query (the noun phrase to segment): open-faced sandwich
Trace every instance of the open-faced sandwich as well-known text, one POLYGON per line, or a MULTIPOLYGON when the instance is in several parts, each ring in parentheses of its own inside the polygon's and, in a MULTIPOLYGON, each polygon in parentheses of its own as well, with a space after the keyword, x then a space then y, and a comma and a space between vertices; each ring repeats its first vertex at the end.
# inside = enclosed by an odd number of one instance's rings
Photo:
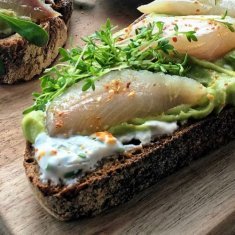
POLYGON ((230 0, 229 11, 217 2, 216 9, 223 9, 223 14, 212 8, 209 15, 195 15, 190 2, 204 8, 209 1, 182 1, 182 9, 188 9, 191 16, 173 16, 156 14, 164 7, 168 10, 164 13, 174 15, 176 10, 178 15, 185 14, 177 6, 179 1, 156 1, 151 7, 141 7, 148 13, 123 30, 113 33, 114 29, 108 21, 99 31, 84 39, 86 45, 82 48, 78 47, 70 50, 60 49, 62 62, 49 69, 41 79, 41 93, 34 94, 35 105, 25 110, 22 125, 27 144, 24 161, 25 170, 31 186, 41 204, 47 211, 60 220, 66 220, 95 215, 109 208, 130 200, 135 194, 156 182, 161 178, 188 164, 189 162, 226 143, 235 136, 235 31, 235 19, 231 17, 235 11, 230 0))
POLYGON ((11 84, 20 81, 27 81, 39 74, 54 61, 58 54, 59 48, 63 46, 67 39, 67 24, 71 16, 72 10, 72 0, 23 0, 0 0, 0 83, 6 83, 11 84))

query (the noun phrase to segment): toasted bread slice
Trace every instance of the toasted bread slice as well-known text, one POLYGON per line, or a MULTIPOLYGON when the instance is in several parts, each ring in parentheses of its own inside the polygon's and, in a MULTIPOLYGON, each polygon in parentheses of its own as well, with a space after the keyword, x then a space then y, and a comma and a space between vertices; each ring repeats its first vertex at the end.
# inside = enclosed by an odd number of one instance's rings
POLYGON ((63 185, 56 186, 49 183, 42 183, 40 180, 39 169, 34 157, 34 149, 28 142, 27 145, 24 160, 24 165, 28 179, 37 198, 43 207, 51 214, 59 220, 67 220, 96 215, 110 208, 123 203, 131 199, 135 194, 157 182, 162 178, 172 173, 178 169, 189 164, 193 160, 203 156, 210 151, 218 148, 226 143, 235 137, 235 108, 227 108, 218 115, 212 115, 200 121, 190 121, 185 125, 180 128, 172 135, 159 138, 140 149, 131 151, 125 155, 120 155, 105 159, 101 161, 95 170, 78 179, 77 183, 69 186, 63 185))
POLYGON ((49 34, 49 41, 47 45, 43 47, 38 47, 28 42, 19 35, 15 34, 6 38, 0 40, 0 59, 4 62, 5 74, 0 76, 0 83, 12 84, 19 81, 27 81, 32 79, 39 74, 54 61, 58 54, 59 48, 63 46, 67 39, 67 34, 68 30, 67 25, 72 13, 72 0, 56 0, 52 6, 55 10, 61 13, 61 16, 49 19, 41 25, 49 34))

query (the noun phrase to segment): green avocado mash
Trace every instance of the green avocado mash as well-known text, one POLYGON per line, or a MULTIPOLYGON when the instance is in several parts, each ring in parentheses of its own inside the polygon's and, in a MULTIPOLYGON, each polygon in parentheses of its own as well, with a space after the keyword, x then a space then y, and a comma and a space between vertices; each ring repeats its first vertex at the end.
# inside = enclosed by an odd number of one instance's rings
POLYGON ((45 117, 45 113, 41 111, 33 111, 24 116, 24 117, 22 121, 22 125, 23 133, 26 139, 27 140, 33 144, 38 134, 42 133, 40 132, 45 132, 45 126, 44 121, 45 117))

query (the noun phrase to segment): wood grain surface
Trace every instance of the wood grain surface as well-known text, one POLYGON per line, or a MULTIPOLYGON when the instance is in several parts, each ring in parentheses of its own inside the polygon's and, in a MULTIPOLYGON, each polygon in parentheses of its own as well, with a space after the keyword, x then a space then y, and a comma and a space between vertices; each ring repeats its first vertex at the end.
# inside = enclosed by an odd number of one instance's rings
MULTIPOLYGON (((59 222, 46 213, 39 205, 31 192, 27 182, 22 164, 25 142, 21 133, 20 124, 22 117, 22 110, 32 103, 31 93, 39 89, 39 81, 35 80, 28 83, 23 83, 11 86, 0 85, 0 207, 0 234, 20 234, 24 235, 37 234, 148 234, 221 234, 229 235, 235 234, 235 141, 223 148, 199 160, 136 196, 132 201, 94 218, 70 222, 59 222)), ((100 24, 105 22, 107 17, 111 18, 113 24, 126 25, 139 16, 136 7, 142 1, 132 0, 127 1, 121 0, 95 0, 86 1, 75 1, 75 8, 71 23, 70 37, 67 47, 82 43, 79 37, 92 33, 100 24)))

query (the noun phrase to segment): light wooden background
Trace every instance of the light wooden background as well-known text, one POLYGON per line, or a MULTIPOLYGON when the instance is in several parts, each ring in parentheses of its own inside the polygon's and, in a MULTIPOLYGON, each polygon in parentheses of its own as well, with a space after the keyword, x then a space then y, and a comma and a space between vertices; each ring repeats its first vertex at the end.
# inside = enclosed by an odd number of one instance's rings
MULTIPOLYGON (((185 234, 220 234, 230 235, 235 234, 235 141, 223 148, 205 157, 162 181, 158 184, 137 195, 132 201, 95 218, 69 222, 58 222, 42 209, 34 198, 28 186, 22 164, 24 145, 24 140, 21 133, 20 125, 22 110, 31 104, 31 93, 39 88, 39 82, 35 80, 31 82, 10 86, 0 86, 0 234, 20 234, 25 235, 40 234, 168 234, 178 235, 185 234)), ((83 0, 82 4, 76 3, 71 23, 71 30, 68 46, 75 45, 80 42, 79 37, 90 34, 99 27, 100 23, 104 23, 109 16, 114 24, 126 25, 140 15, 135 9, 140 2, 136 0, 111 0, 87 1, 83 0)))

